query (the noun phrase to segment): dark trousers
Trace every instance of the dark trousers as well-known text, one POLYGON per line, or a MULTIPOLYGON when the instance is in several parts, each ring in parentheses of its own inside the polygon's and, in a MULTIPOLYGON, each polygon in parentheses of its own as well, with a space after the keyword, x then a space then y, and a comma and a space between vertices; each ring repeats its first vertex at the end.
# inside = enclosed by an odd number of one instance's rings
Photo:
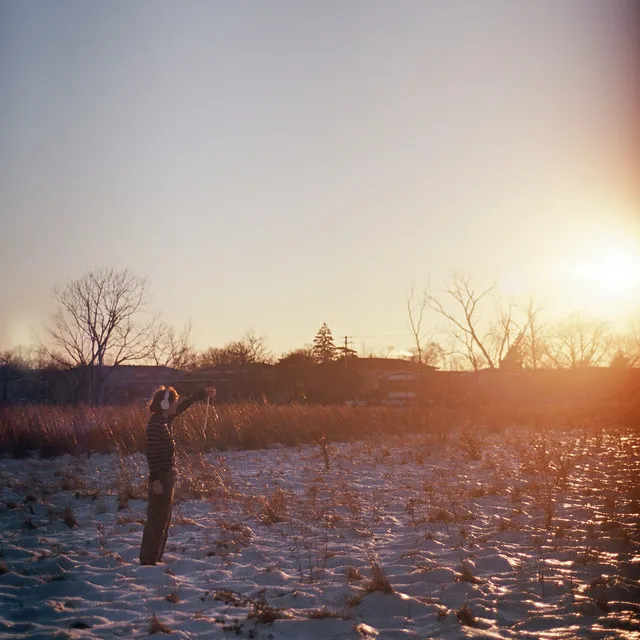
POLYGON ((149 492, 147 518, 144 529, 140 553, 140 563, 144 565, 153 565, 161 560, 165 549, 172 512, 175 481, 175 471, 169 471, 151 474, 149 480, 149 492), (154 494, 152 487, 153 483, 156 479, 160 481, 163 489, 161 494, 154 494))

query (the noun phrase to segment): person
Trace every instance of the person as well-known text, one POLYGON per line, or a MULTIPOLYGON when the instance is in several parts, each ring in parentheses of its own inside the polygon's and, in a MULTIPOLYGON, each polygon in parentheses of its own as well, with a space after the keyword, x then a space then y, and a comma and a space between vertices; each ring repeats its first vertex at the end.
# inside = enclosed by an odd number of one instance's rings
POLYGON ((205 387, 193 395, 179 402, 179 395, 174 388, 161 386, 154 394, 149 404, 151 415, 146 428, 146 452, 149 470, 149 485, 147 518, 143 533, 140 554, 140 564, 145 565, 154 565, 162 559, 165 549, 172 512, 173 497, 176 478, 175 467, 175 445, 172 426, 173 420, 192 406, 197 401, 215 397, 215 387, 205 387))

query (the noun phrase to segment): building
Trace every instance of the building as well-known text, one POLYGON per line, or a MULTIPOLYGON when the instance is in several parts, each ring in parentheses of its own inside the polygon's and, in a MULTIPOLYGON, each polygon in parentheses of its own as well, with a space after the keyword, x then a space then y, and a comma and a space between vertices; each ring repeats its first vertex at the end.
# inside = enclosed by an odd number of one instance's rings
POLYGON ((427 386, 425 382, 431 373, 435 371, 435 367, 405 360, 386 358, 359 358, 351 360, 350 365, 359 377, 362 397, 370 402, 391 405, 405 405, 416 401, 423 396, 427 386))

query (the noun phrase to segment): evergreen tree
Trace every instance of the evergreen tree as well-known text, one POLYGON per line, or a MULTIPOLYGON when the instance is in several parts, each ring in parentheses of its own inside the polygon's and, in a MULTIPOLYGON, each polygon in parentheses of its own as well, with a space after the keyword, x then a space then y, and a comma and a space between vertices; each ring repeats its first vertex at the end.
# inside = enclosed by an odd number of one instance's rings
POLYGON ((524 365, 524 357, 522 351, 522 343, 524 335, 521 333, 509 348, 504 358, 500 362, 500 368, 506 370, 514 371, 521 370, 524 365))
POLYGON ((609 365, 611 368, 620 369, 630 368, 630 361, 628 357, 624 354, 622 350, 618 350, 611 360, 609 365))
POLYGON ((336 350, 331 331, 325 322, 324 322, 313 340, 313 345, 312 352, 316 362, 321 363, 329 362, 335 359, 336 350))

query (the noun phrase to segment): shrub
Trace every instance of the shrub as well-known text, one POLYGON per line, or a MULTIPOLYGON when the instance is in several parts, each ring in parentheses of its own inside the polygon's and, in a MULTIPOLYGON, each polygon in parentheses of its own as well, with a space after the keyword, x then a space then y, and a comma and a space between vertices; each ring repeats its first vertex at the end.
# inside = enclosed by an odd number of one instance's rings
POLYGON ((472 612, 467 603, 464 603, 462 607, 455 613, 461 625, 474 627, 477 623, 477 620, 475 616, 472 612))
POLYGON ((77 527, 78 523, 77 519, 71 507, 67 506, 65 509, 64 518, 63 518, 66 525, 70 528, 77 527))
POLYGON ((154 614, 150 620, 148 632, 150 634, 154 634, 160 632, 169 634, 173 632, 167 625, 162 623, 154 614))
POLYGON ((383 569, 381 562, 377 554, 370 552, 367 553, 371 569, 371 579, 365 584, 365 593, 372 593, 378 591, 386 594, 390 594, 394 593, 393 588, 383 569))
POLYGON ((264 524, 275 524, 284 521, 286 518, 288 495, 285 491, 278 487, 274 491, 260 499, 260 514, 259 519, 264 524))

